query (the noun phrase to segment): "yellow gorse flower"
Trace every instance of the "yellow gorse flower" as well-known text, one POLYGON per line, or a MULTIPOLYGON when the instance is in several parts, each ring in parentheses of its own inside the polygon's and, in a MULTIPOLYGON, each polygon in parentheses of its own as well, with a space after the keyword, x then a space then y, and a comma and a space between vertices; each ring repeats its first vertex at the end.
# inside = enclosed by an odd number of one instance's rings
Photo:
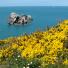
POLYGON ((67 59, 62 63, 68 65, 68 60, 67 59))
MULTIPOLYGON (((1 59, 4 55, 4 57, 8 57, 8 58, 12 56, 14 52, 14 50, 18 51, 20 54, 22 59, 23 58, 29 59, 36 58, 40 58, 41 61, 46 62, 46 64, 53 63, 51 64, 55 64, 56 61, 57 63, 57 56, 59 52, 63 53, 64 44, 64 40, 67 39, 68 33, 67 35, 68 29, 68 20, 65 20, 59 24, 58 23, 58 27, 53 27, 47 31, 39 32, 40 31, 31 34, 29 35, 22 36, 15 38, 10 38, 6 39, 4 44, 8 44, 7 48, 6 46, 2 46, 2 48, 0 50, 0 57, 1 59)), ((68 59, 63 62, 61 63, 65 64, 68 64, 68 59)), ((1 40, 0 43, 2 43, 3 45, 4 40, 1 40)))

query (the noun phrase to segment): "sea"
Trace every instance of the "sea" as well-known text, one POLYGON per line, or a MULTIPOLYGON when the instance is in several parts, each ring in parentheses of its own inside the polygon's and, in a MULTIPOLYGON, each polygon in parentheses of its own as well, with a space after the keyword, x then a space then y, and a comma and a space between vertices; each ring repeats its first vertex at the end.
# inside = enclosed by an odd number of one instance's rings
POLYGON ((61 20, 63 20, 68 19, 68 7, 61 6, 63 7, 57 6, 59 7, 55 6, 22 6, 24 7, 20 6, 17 6, 13 7, 0 7, 0 38, 1 40, 4 39, 11 37, 15 37, 23 35, 26 33, 26 34, 30 34, 39 30, 41 31, 45 31, 48 25, 49 28, 50 27, 54 26, 55 25, 61 20), (26 15, 31 15, 33 19, 34 20, 30 23, 25 25, 10 25, 8 24, 8 20, 10 13, 11 13, 14 12, 21 15, 23 14, 26 15))

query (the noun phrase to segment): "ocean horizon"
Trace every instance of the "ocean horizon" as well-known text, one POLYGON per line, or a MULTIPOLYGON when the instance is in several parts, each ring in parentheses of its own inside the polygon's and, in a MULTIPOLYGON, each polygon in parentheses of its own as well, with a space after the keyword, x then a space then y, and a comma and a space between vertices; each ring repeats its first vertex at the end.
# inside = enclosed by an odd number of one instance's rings
POLYGON ((68 19, 68 7, 66 6, 22 6, 24 7, 20 6, 15 7, 17 6, 12 6, 10 7, 0 7, 0 39, 4 39, 10 37, 14 37, 22 35, 24 35, 24 33, 25 33, 29 34, 38 30, 44 31, 45 30, 47 26, 51 27, 57 24, 59 22, 57 21, 68 19), (14 12, 20 14, 31 15, 33 19, 33 21, 29 24, 23 25, 25 26, 21 25, 15 25, 15 26, 13 25, 9 26, 8 23, 8 19, 11 12, 14 12))

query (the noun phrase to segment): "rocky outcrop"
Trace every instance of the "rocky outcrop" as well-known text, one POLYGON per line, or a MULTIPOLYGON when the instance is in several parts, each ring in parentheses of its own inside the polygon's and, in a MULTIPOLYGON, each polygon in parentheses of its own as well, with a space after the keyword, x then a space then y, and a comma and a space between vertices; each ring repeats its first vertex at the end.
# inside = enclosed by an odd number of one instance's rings
POLYGON ((9 17, 9 24, 26 24, 32 21, 32 19, 31 15, 22 15, 22 16, 15 13, 11 13, 9 17))

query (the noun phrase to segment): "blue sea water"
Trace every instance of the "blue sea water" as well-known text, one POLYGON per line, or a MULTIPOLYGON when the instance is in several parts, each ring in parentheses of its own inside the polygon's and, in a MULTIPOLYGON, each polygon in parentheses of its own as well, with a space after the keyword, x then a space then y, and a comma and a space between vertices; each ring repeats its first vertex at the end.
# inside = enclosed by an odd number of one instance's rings
POLYGON ((61 20, 68 19, 68 7, 44 7, 46 6, 40 7, 42 6, 36 7, 38 6, 34 7, 33 6, 31 7, 0 7, 0 39, 4 39, 10 37, 18 36, 22 35, 26 32, 28 34, 29 34, 36 31, 36 30, 40 29, 41 30, 45 30, 46 26, 48 25, 50 27, 57 24, 58 21, 61 20), (13 26, 15 25, 9 26, 8 23, 8 18, 11 12, 15 12, 19 14, 22 14, 31 15, 33 19, 32 23, 28 24, 23 26, 24 25, 17 25, 13 26))

